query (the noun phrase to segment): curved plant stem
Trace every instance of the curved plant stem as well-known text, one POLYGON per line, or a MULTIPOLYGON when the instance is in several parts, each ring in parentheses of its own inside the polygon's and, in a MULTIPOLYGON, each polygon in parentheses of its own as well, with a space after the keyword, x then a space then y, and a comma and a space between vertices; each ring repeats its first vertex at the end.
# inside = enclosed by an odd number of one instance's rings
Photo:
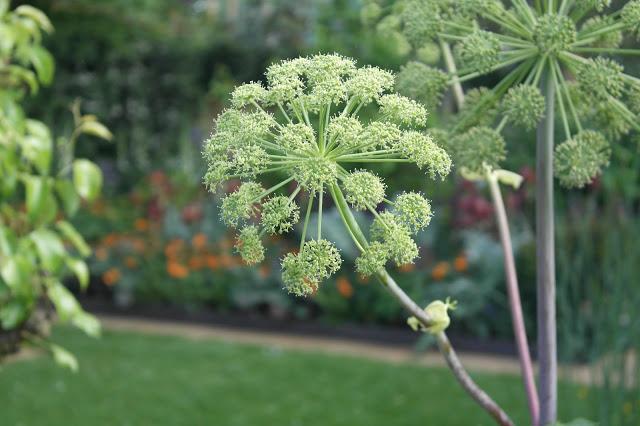
POLYGON ((539 377, 540 425, 548 425, 556 422, 557 414, 557 360, 555 288, 554 214, 553 191, 553 172, 554 116, 555 87, 549 70, 541 81, 541 87, 546 99, 546 113, 537 130, 536 175, 536 260, 538 339, 538 354, 540 370, 539 377))
MULTIPOLYGON (((485 392, 476 384, 464 368, 449 340, 444 332, 441 332, 436 335, 438 346, 450 369, 458 381, 465 390, 487 413, 493 417, 497 424, 504 426, 514 426, 513 422, 500 406, 485 392)), ((386 270, 382 270, 378 273, 378 277, 385 286, 391 293, 403 306, 407 311, 418 319, 424 327, 428 327, 432 324, 432 320, 423 309, 422 309, 400 288, 386 270)))
MULTIPOLYGON (((540 408, 538 395, 534 378, 533 365, 529 348, 521 302, 517 275, 506 210, 497 179, 492 173, 488 178, 500 239, 504 255, 505 278, 513 326, 521 369, 532 425, 538 425, 540 408)), ((453 87, 455 97, 460 110, 464 104, 464 93, 459 83, 453 87)), ((441 42, 447 68, 450 73, 456 72, 456 67, 452 55, 449 59, 445 49, 446 43, 441 42)))
MULTIPOLYGON (((444 333, 439 333, 437 337, 439 347, 455 377, 474 400, 502 426, 513 426, 513 423, 506 413, 475 383, 465 370, 444 333)), ((426 329, 432 325, 434 320, 401 289, 384 268, 376 274, 382 283, 409 313, 417 318, 426 329)), ((367 246, 367 242, 351 211, 347 206, 341 191, 337 185, 333 185, 329 189, 337 209, 347 230, 361 251, 367 246)))
POLYGON ((503 248, 505 275, 509 302, 515 338, 520 361, 521 372, 527 397, 528 405, 533 425, 538 425, 539 417, 539 402, 534 375, 533 367, 527 337, 521 302, 510 232, 504 203, 497 178, 492 172, 487 179, 492 197, 501 244, 503 248))

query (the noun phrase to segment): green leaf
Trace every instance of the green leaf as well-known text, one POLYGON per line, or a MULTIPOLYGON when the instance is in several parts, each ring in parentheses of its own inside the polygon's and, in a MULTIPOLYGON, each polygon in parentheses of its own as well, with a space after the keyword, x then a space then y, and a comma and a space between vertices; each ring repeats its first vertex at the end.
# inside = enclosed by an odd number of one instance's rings
POLYGON ((15 235, 12 230, 6 227, 0 227, 0 255, 7 256, 11 256, 15 253, 17 244, 17 239, 15 235))
POLYGON ((35 176, 26 176, 23 178, 26 191, 26 204, 27 214, 31 222, 35 222, 40 215, 45 203, 45 197, 46 185, 43 178, 35 176))
POLYGON ((33 95, 37 94, 39 88, 38 81, 35 74, 30 70, 24 68, 20 66, 12 65, 6 67, 7 71, 15 78, 19 79, 28 86, 31 94, 33 95))
POLYGON ((55 182, 54 186, 56 193, 57 193, 64 211, 68 216, 74 216, 80 206, 80 198, 78 195, 72 182, 66 179, 59 179, 55 182))
POLYGON ((77 193, 83 198, 90 201, 96 198, 100 193, 102 185, 102 173, 99 167, 89 160, 83 159, 78 159, 73 162, 73 180, 77 193))
POLYGON ((37 45, 31 47, 29 54, 29 58, 41 83, 46 86, 50 85, 53 79, 55 67, 53 56, 44 47, 37 45))
POLYGON ((36 120, 26 119, 25 124, 28 135, 21 139, 22 155, 33 164, 34 164, 41 174, 48 174, 52 155, 53 144, 50 132, 46 125, 36 120))
POLYGON ((34 231, 30 234, 30 239, 34 242, 38 255, 45 270, 52 273, 58 273, 63 265, 66 254, 66 251, 61 240, 55 232, 42 228, 34 231))
POLYGON ((82 236, 75 228, 72 224, 66 221, 60 221, 56 223, 56 226, 63 236, 71 242, 78 251, 82 257, 88 257, 91 253, 91 249, 82 236))
POLYGON ((13 299, 6 304, 0 306, 0 322, 3 328, 7 330, 11 330, 19 325, 27 318, 28 314, 28 310, 26 306, 18 300, 13 299))
POLYGON ((4 16, 7 12, 9 7, 9 0, 0 0, 0 17, 4 16))
POLYGON ((81 133, 92 135, 103 139, 108 141, 112 140, 113 136, 107 127, 97 121, 91 120, 87 120, 89 121, 84 121, 78 126, 77 130, 81 133))
POLYGON ((88 286, 89 282, 89 270, 87 264, 83 260, 69 257, 66 259, 66 263, 69 268, 75 275, 79 282, 81 289, 85 291, 88 286))
POLYGON ((49 343, 49 348, 53 357, 55 362, 61 366, 68 368, 74 373, 78 371, 78 362, 74 355, 65 349, 55 344, 49 343))
POLYGON ((74 325, 83 331, 88 335, 92 337, 99 337, 101 333, 101 326, 99 322, 96 317, 84 311, 81 311, 73 317, 72 322, 74 325))
POLYGON ((16 8, 14 12, 18 15, 29 18, 37 23, 41 29, 49 33, 53 32, 54 28, 47 16, 40 10, 32 6, 26 5, 21 5, 16 8))
POLYGON ((66 322, 71 320, 83 310, 71 292, 59 282, 54 282, 49 286, 47 294, 55 306, 57 314, 62 322, 66 322))
POLYGON ((26 257, 19 255, 15 255, 10 257, 6 257, 2 260, 2 264, 0 268, 0 275, 8 287, 12 290, 14 294, 29 294, 31 289, 31 276, 33 272, 33 265, 26 257))

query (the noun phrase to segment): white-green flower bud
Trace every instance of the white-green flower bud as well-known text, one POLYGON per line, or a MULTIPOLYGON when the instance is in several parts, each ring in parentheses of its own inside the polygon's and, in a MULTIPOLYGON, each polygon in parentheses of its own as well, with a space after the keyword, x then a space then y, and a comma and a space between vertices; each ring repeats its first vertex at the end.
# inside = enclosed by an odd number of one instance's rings
POLYGON ((577 72, 576 77, 580 85, 581 89, 585 94, 594 95, 600 100, 607 101, 610 95, 615 98, 620 96, 624 88, 623 67, 619 64, 609 59, 599 57, 594 59, 590 59, 585 63, 581 64, 577 72))
MULTIPOLYGON (((599 48, 618 48, 623 40, 623 35, 621 31, 610 31, 594 36, 597 38, 589 45, 599 48)), ((582 32, 587 32, 605 28, 614 24, 614 20, 608 17, 595 16, 585 21, 582 27, 582 32)))
POLYGON ((364 276, 370 276, 375 274, 384 268, 385 265, 388 260, 389 252, 382 242, 374 241, 367 248, 355 261, 356 269, 358 273, 364 276))
POLYGON ((456 47, 456 52, 461 61, 465 66, 482 73, 488 72, 500 62, 501 45, 497 36, 490 32, 482 30, 475 30, 461 41, 456 47))
POLYGON ((561 51, 567 50, 571 44, 576 41, 577 35, 575 24, 569 17, 563 15, 553 14, 545 14, 538 17, 533 36, 538 49, 543 53, 556 54, 561 51))
POLYGON ((569 140, 558 145, 555 150, 554 167, 556 176, 564 186, 571 188, 579 188, 583 187, 590 182, 601 173, 603 168, 608 166, 611 154, 611 147, 602 134, 592 131, 583 131, 569 140))
POLYGON ((316 291, 320 282, 312 277, 308 265, 300 259, 299 254, 288 253, 283 259, 281 264, 282 270, 282 278, 285 290, 291 294, 300 297, 306 296, 316 291))
POLYGON ((263 102, 267 96, 267 91, 260 83, 250 82, 251 83, 244 84, 237 87, 235 89, 231 94, 232 98, 231 102, 234 107, 239 108, 256 103, 263 102))
POLYGON ((402 135, 402 131, 395 124, 387 122, 374 121, 364 128, 359 138, 360 139, 359 143, 367 150, 373 150, 376 148, 390 148, 395 145, 402 135))
POLYGON ((436 105, 440 103, 442 96, 448 85, 449 79, 447 74, 435 68, 430 67, 422 63, 413 61, 403 66, 396 78, 396 88, 398 92, 413 99, 417 100, 427 105, 436 105))
POLYGON ((416 57, 422 62, 426 64, 433 65, 438 64, 441 58, 441 52, 439 47, 436 43, 432 42, 427 42, 419 48, 416 52, 416 57))
POLYGON ((394 83, 394 77, 391 72, 375 67, 367 66, 356 70, 352 77, 345 82, 346 91, 355 101, 366 104, 378 99, 386 91, 392 88, 394 83))
POLYGON ((515 124, 523 127, 527 129, 534 129, 545 114, 545 98, 537 87, 530 85, 522 84, 509 89, 503 100, 502 107, 504 114, 515 124))
POLYGON ((402 20, 404 24, 403 32, 411 43, 415 46, 420 46, 426 42, 435 38, 438 32, 442 31, 444 22, 440 12, 440 8, 436 0, 410 0, 406 2, 402 15, 402 20))
POLYGON ((371 226, 370 233, 372 241, 378 241, 382 243, 388 252, 388 257, 392 260, 399 266, 412 263, 418 256, 418 248, 411 236, 410 230, 406 227, 398 222, 397 218, 392 214, 388 212, 383 212, 376 217, 371 226))
POLYGON ((385 192, 386 186, 381 178, 370 172, 362 170, 360 171, 355 171, 349 174, 344 178, 342 183, 345 193, 346 201, 352 205, 357 210, 363 210, 372 209, 382 202, 385 196, 385 192))
POLYGON ((416 164, 421 169, 426 168, 433 179, 438 175, 443 179, 449 174, 452 164, 451 159, 444 149, 438 146, 429 135, 413 131, 409 131, 404 133, 398 142, 397 146, 403 156, 416 164))
POLYGON ((300 215, 299 208, 296 203, 285 196, 276 196, 268 200, 263 204, 261 214, 261 222, 264 229, 270 234, 282 234, 290 231, 299 220, 300 215))
POLYGON ((267 69, 266 74, 268 85, 268 98, 270 102, 275 103, 286 104, 302 94, 305 86, 301 77, 304 72, 308 67, 310 61, 306 58, 297 58, 297 59, 285 61, 272 65, 267 69))
POLYGON ((430 203, 425 197, 418 193, 414 192, 406 192, 399 195, 394 202, 393 210, 398 222, 408 228, 411 232, 415 233, 427 227, 429 224, 433 215, 430 203))
POLYGON ((389 94, 381 97, 378 102, 380 106, 380 112, 383 118, 395 123, 410 126, 425 126, 427 118, 427 110, 421 105, 415 101, 406 97, 396 94, 389 94))
POLYGON ((238 236, 236 244, 236 250, 241 256, 244 262, 248 265, 253 265, 262 262, 264 259, 264 248, 260 239, 258 231, 255 226, 246 226, 241 231, 238 236))
POLYGON ((478 174, 484 174, 487 167, 494 170, 499 168, 500 164, 506 157, 506 144, 503 138, 496 130, 486 127, 474 127, 463 134, 456 136, 452 142, 452 145, 455 151, 454 156, 458 168, 462 168, 466 169, 470 172, 478 174))
POLYGON ((336 140, 340 145, 347 147, 352 147, 358 144, 362 133, 363 127, 360 121, 354 117, 341 115, 331 119, 328 126, 328 132, 329 140, 332 141, 336 140))
POLYGON ((460 112, 461 119, 466 123, 465 130, 475 126, 491 126, 498 115, 499 111, 497 98, 492 91, 485 87, 478 87, 467 91, 464 104, 460 112))
POLYGON ((338 168, 336 163, 329 159, 322 157, 309 157, 296 164, 292 170, 292 174, 297 182, 304 188, 311 192, 318 192, 324 189, 324 185, 329 186, 337 181, 338 168))
POLYGON ((380 33, 384 36, 393 33, 397 34, 401 30, 402 22, 401 17, 397 15, 391 14, 393 15, 388 15, 380 20, 376 26, 376 31, 380 33))
POLYGON ((240 221, 250 219, 256 212, 255 203, 259 201, 258 199, 264 190, 262 186, 254 182, 245 182, 234 192, 229 194, 223 198, 221 206, 221 218, 223 222, 229 226, 237 227, 240 221))
POLYGON ((342 262, 339 252, 335 245, 327 240, 322 239, 318 240, 312 240, 305 242, 300 253, 301 259, 308 264, 311 275, 319 281, 328 278, 340 269, 342 262))
POLYGON ((634 32, 639 39, 640 37, 640 0, 632 0, 625 5, 622 10, 621 15, 622 22, 628 27, 630 31, 634 32))
POLYGON ((377 3, 373 2, 366 3, 361 9, 360 14, 361 23, 366 26, 370 26, 377 22, 382 14, 382 8, 377 3))
POLYGON ((296 152, 300 152, 312 149, 315 143, 315 138, 314 129, 304 123, 298 123, 292 124, 293 123, 284 125, 280 130, 280 132, 275 139, 276 143, 281 146, 286 150, 296 152))

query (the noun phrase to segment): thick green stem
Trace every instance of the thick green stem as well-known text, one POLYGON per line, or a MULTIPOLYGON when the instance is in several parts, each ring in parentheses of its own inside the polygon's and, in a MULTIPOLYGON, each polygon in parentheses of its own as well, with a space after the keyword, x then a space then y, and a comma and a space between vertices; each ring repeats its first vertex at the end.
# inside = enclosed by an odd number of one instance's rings
POLYGON ((540 369, 539 380, 540 426, 555 424, 557 417, 557 361, 555 285, 554 216, 553 169, 555 89, 550 71, 548 69, 541 83, 541 88, 546 97, 546 110, 545 117, 540 124, 537 131, 536 174, 536 257, 538 341, 538 357, 540 369))

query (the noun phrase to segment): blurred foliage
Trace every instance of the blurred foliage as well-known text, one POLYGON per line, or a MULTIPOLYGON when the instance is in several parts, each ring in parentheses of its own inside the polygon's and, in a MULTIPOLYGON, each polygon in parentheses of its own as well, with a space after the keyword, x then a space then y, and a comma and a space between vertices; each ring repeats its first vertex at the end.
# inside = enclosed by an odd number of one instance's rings
POLYGON ((25 97, 38 91, 40 86, 51 83, 54 72, 53 56, 41 45, 43 34, 53 31, 51 23, 39 9, 22 5, 11 11, 7 0, 0 0, 0 143, 0 358, 17 350, 24 339, 48 348, 57 361, 75 370, 78 364, 72 354, 47 340, 51 304, 61 321, 72 323, 94 337, 100 333, 100 326, 96 319, 84 311, 60 280, 73 273, 83 289, 89 284, 89 273, 84 259, 92 252, 82 236, 68 220, 75 215, 83 200, 95 200, 102 186, 102 174, 99 168, 89 160, 75 157, 75 149, 81 134, 111 140, 112 134, 92 115, 81 115, 79 101, 73 104, 73 130, 70 135, 54 139, 48 127, 40 121, 28 118, 21 106, 25 97))

